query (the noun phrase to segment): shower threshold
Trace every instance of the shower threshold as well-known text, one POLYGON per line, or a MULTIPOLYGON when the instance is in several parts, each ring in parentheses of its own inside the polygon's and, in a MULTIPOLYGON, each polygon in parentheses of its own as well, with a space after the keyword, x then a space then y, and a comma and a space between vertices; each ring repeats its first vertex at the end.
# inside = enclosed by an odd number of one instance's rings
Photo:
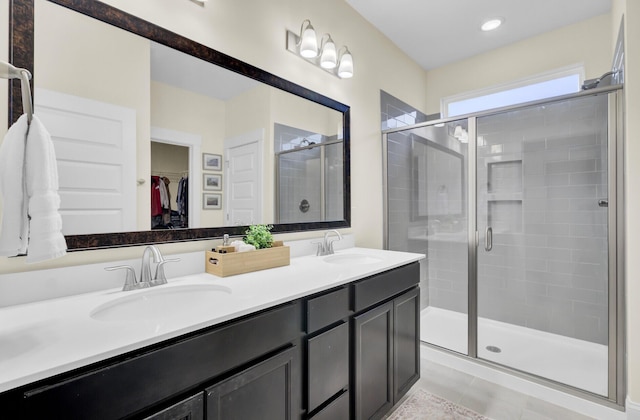
MULTIPOLYGON (((493 320, 481 318, 478 321, 478 358, 490 361, 525 372, 549 379, 603 396, 607 394, 607 381, 608 355, 607 346, 493 320)), ((467 314, 434 307, 429 307, 421 310, 421 340, 463 354, 467 354, 467 314)))

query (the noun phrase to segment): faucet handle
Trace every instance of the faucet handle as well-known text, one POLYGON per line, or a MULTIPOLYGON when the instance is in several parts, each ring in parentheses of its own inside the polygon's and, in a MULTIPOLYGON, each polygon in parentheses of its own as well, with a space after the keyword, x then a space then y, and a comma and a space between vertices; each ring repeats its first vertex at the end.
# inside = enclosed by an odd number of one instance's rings
POLYGON ((342 236, 339 231, 335 230, 331 230, 325 234, 325 247, 326 247, 325 251, 326 255, 330 255, 334 254, 333 243, 337 241, 342 240, 342 236), (329 240, 328 238, 331 233, 335 233, 337 235, 337 239, 329 240))
POLYGON ((333 240, 328 241, 327 246, 326 253, 327 255, 331 255, 334 254, 333 243, 340 239, 335 239, 333 240))
POLYGON ((166 275, 164 271, 164 264, 172 262, 179 262, 181 258, 175 258, 173 259, 164 259, 157 264, 156 268, 155 275, 153 280, 151 281, 151 285, 157 285, 166 284, 167 280, 166 275))
POLYGON ((316 255, 316 256, 320 256, 325 255, 324 252, 324 246, 322 241, 312 241, 311 244, 317 244, 316 255))
POLYGON ((128 265, 122 265, 118 266, 105 267, 105 271, 127 270, 126 276, 125 283, 122 290, 127 291, 141 288, 148 287, 148 283, 141 283, 137 281, 135 271, 132 266, 128 265))

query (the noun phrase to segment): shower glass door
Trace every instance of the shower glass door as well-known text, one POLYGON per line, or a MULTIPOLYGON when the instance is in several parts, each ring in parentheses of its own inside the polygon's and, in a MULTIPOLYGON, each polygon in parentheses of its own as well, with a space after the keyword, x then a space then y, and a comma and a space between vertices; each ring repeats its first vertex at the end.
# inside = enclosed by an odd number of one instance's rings
POLYGON ((522 371, 566 384, 604 396, 608 395, 608 283, 608 95, 575 98, 477 118, 477 230, 480 234, 477 255, 477 356, 522 371))
POLYGON ((421 261, 421 340, 466 355, 468 348, 468 228, 467 196, 468 192, 468 121, 464 119, 437 126, 427 126, 389 134, 386 143, 386 187, 388 198, 386 203, 387 225, 387 240, 389 249, 420 253, 427 257, 421 261))

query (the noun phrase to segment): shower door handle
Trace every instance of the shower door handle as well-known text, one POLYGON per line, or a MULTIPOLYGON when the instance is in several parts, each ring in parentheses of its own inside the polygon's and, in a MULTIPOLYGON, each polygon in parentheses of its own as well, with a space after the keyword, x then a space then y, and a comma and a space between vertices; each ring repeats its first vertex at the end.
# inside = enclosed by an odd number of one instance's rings
POLYGON ((492 237, 492 228, 488 226, 487 227, 485 233, 485 251, 489 252, 490 251, 491 251, 493 246, 492 237))

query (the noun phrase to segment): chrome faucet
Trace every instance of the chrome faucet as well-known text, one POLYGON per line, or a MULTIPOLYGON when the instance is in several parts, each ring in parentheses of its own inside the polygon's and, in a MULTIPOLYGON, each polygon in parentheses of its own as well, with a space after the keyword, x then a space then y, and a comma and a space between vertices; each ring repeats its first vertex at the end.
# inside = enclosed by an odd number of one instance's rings
POLYGON ((145 283, 151 284, 152 279, 151 268, 151 255, 153 255, 154 262, 159 264, 163 259, 162 255, 157 247, 153 245, 148 245, 145 249, 142 256, 141 272, 140 277, 140 282, 145 283))
POLYGON ((106 267, 105 270, 110 271, 122 269, 127 270, 127 273, 123 291, 135 290, 165 284, 167 283, 164 267, 165 263, 181 261, 179 258, 173 259, 164 259, 159 249, 153 245, 148 245, 143 252, 142 259, 140 277, 139 282, 136 278, 135 271, 130 265, 125 265, 110 267, 106 267), (156 264, 155 273, 152 277, 151 271, 152 255, 153 260, 156 264))
POLYGON ((318 246, 316 256, 323 256, 330 255, 334 254, 333 242, 343 239, 341 235, 337 230, 326 231, 322 242, 315 242, 318 246), (329 237, 333 232, 339 238, 329 241, 329 237))
POLYGON ((155 286, 165 284, 167 284, 167 279, 164 270, 165 263, 176 262, 180 261, 180 258, 170 259, 164 259, 159 249, 155 245, 150 245, 145 248, 142 256, 141 275, 140 283, 147 283, 151 286, 155 286), (151 275, 151 255, 153 255, 153 262, 157 263, 153 278, 151 275))

